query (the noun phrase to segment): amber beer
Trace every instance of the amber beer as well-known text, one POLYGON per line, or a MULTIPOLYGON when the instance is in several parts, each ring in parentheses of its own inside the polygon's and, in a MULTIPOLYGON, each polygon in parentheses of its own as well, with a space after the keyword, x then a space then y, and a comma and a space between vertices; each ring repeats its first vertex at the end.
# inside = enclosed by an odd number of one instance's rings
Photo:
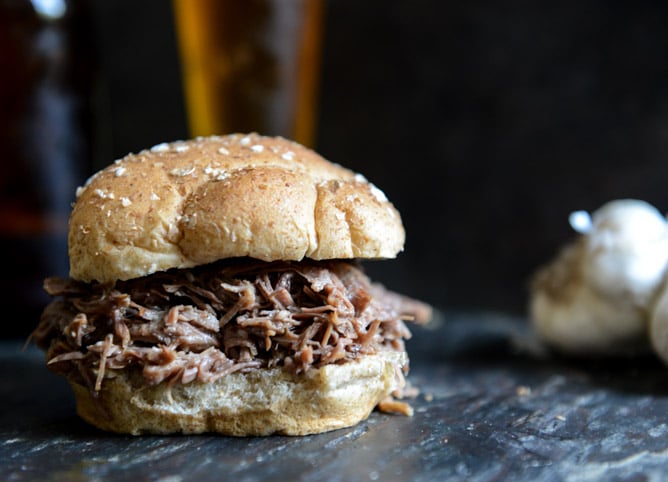
POLYGON ((254 131, 270 135, 281 135, 311 146, 314 141, 318 77, 323 15, 323 0, 173 0, 175 22, 181 62, 186 107, 191 136, 254 131))

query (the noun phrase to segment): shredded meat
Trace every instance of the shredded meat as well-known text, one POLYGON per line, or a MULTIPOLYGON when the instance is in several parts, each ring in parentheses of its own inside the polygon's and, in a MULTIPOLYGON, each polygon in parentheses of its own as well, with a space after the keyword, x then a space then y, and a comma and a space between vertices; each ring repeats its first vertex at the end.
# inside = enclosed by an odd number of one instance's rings
POLYGON ((47 351, 48 365, 54 371, 74 378, 94 390, 99 390, 106 377, 113 376, 114 370, 133 368, 140 370, 148 383, 188 383, 195 380, 206 382, 215 380, 235 371, 280 366, 299 372, 332 363, 343 363, 384 350, 404 351, 404 343, 411 335, 404 321, 423 323, 430 318, 430 306, 389 291, 369 280, 359 265, 346 261, 290 263, 284 262, 265 263, 246 259, 216 263, 191 269, 172 270, 114 284, 84 283, 69 279, 47 278, 43 287, 55 299, 45 308, 38 326, 31 336, 37 345, 47 351))
POLYGON ((401 414, 407 416, 412 416, 414 412, 412 407, 408 404, 404 402, 397 400, 390 396, 382 400, 378 404, 378 408, 381 412, 390 413, 396 413, 401 414))

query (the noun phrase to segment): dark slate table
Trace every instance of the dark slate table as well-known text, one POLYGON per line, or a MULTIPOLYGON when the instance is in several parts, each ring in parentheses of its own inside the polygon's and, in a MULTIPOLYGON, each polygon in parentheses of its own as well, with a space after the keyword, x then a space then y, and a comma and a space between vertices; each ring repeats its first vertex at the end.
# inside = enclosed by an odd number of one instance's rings
POLYGON ((33 348, 22 351, 20 342, 0 343, 1 406, 0 421, 0 481, 48 480, 121 480, 170 482, 222 480, 247 481, 273 480, 334 481, 423 481, 448 480, 484 481, 499 480, 529 481, 662 480, 668 469, 668 369, 651 355, 630 360, 571 360, 548 354, 533 340, 524 319, 493 313, 454 313, 443 316, 434 328, 414 329, 414 338, 409 342, 412 364, 411 379, 423 392, 413 403, 415 414, 412 418, 375 413, 356 427, 308 437, 231 438, 216 436, 121 436, 100 432, 78 420, 67 382, 45 370, 41 352, 33 348))

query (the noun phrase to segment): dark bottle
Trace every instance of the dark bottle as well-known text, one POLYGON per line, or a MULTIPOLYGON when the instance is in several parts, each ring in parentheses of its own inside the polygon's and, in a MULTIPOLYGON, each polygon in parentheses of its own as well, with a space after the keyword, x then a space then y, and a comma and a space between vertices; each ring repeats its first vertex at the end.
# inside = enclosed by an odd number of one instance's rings
POLYGON ((67 276, 69 268, 67 254, 67 220, 77 186, 84 182, 91 169, 91 99, 93 76, 92 38, 87 7, 84 2, 68 0, 0 0, 0 249, 5 263, 0 284, 0 297, 3 307, 3 328, 0 337, 24 337, 32 331, 48 299, 42 288, 43 278, 52 275, 67 276))

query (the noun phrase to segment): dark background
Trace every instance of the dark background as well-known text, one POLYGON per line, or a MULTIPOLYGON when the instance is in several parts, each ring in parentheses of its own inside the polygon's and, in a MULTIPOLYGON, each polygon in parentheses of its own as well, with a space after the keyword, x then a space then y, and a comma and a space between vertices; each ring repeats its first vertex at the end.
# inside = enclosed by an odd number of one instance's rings
MULTIPOLYGON (((632 197, 647 200, 664 212, 668 207, 666 156, 668 145, 668 4, 657 1, 548 1, 330 0, 326 4, 316 149, 327 158, 361 172, 387 194, 401 212, 407 231, 406 250, 395 260, 367 264, 370 274, 392 288, 424 299, 445 310, 478 310, 525 314, 529 275, 573 236, 566 219, 573 209, 592 210, 615 198, 632 197)), ((93 170, 128 152, 188 136, 186 126, 170 2, 117 0, 93 3, 90 13, 96 68, 93 170)))

